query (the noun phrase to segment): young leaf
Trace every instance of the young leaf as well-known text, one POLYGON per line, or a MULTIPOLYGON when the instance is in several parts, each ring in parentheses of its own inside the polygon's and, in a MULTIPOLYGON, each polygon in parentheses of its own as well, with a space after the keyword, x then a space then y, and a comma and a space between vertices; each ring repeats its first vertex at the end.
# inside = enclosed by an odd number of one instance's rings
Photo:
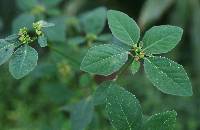
POLYGON ((133 75, 138 72, 138 71, 140 67, 140 62, 138 61, 133 61, 131 65, 131 70, 133 75))
POLYGON ((103 7, 99 7, 99 8, 93 10, 82 15, 81 17, 81 21, 83 25, 83 28, 86 33, 92 33, 97 34, 101 33, 104 28, 106 20, 106 13, 107 9, 103 7))
POLYGON ((9 64, 9 70, 13 77, 17 79, 21 79, 22 78, 32 71, 35 67, 37 65, 38 55, 37 51, 33 48, 27 45, 25 45, 19 48, 14 52, 13 56, 10 61, 9 64))
POLYGON ((72 128, 72 130, 84 130, 91 121, 93 116, 93 108, 94 110, 93 102, 91 98, 88 98, 88 99, 80 101, 79 103, 73 106, 72 106, 70 118, 71 118, 72 128))
POLYGON ((20 15, 15 19, 14 20, 12 24, 12 32, 14 33, 18 33, 19 29, 24 27, 28 27, 26 28, 31 29, 32 27, 33 21, 34 23, 35 17, 33 15, 26 13, 20 15))
POLYGON ((110 120, 114 128, 115 128, 118 130, 139 130, 141 126, 142 122, 142 116, 141 107, 138 100, 137 100, 135 96, 130 93, 116 84, 114 83, 112 83, 107 91, 108 94, 106 100, 106 110, 108 114, 110 120))
POLYGON ((146 71, 147 76, 152 83, 161 91, 165 93, 180 96, 191 96, 193 92, 192 91, 192 87, 188 77, 187 74, 182 66, 166 58, 162 57, 148 57, 150 58, 145 58, 144 63, 145 73, 146 71))
POLYGON ((37 24, 42 25, 40 26, 44 28, 51 27, 55 26, 55 24, 53 23, 51 23, 41 20, 37 22, 39 23, 37 24))
POLYGON ((47 37, 43 35, 42 35, 38 37, 38 42, 41 47, 46 47, 47 45, 47 37))
POLYGON ((4 64, 5 62, 9 60, 9 59, 12 55, 15 47, 15 44, 13 43, 7 42, 6 40, 2 39, 0 39, 0 65, 4 64))
POLYGON ((89 49, 81 64, 81 70, 92 73, 106 76, 111 74, 119 70, 125 63, 128 59, 128 51, 127 51, 120 47, 116 45, 112 44, 105 44, 103 45, 95 46, 89 49))
POLYGON ((155 26, 153 27, 145 33, 144 37, 142 41, 143 41, 143 48, 146 53, 155 54, 165 53, 170 51, 171 50, 178 44, 181 39, 183 32, 184 31, 180 28, 175 26, 166 25, 163 25, 159 26, 155 26))
POLYGON ((137 44, 137 43, 140 37, 140 30, 135 21, 127 15, 119 11, 111 10, 109 10, 107 14, 108 21, 109 27, 113 35, 118 39, 126 44, 130 45, 131 47, 133 44, 137 44))
POLYGON ((145 129, 142 130, 174 130, 174 128, 175 126, 177 113, 174 111, 167 111, 165 112, 156 114, 152 116, 145 122, 144 127, 145 129))

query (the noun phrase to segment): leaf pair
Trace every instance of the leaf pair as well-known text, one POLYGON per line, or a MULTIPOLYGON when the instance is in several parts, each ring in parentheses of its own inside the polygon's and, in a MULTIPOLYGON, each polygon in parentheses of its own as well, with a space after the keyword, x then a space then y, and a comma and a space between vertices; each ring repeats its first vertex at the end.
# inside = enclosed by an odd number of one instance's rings
POLYGON ((82 30, 79 29, 79 31, 81 31, 86 35, 84 36, 79 36, 72 38, 71 38, 67 41, 71 44, 81 44, 87 42, 85 41, 89 42, 104 41, 109 41, 112 37, 112 35, 110 34, 102 34, 101 36, 101 33, 103 30, 105 26, 106 20, 106 15, 107 9, 104 7, 99 7, 97 8, 92 10, 88 12, 81 14, 79 19, 80 21, 79 25, 82 30))
POLYGON ((101 84, 96 91, 94 95, 94 103, 97 105, 102 103, 106 103, 106 110, 108 114, 111 123, 114 128, 118 130, 170 130, 174 129, 174 125, 176 122, 176 115, 177 115, 175 111, 169 111, 153 115, 146 120, 144 120, 141 108, 139 102, 134 95, 124 89, 115 83, 110 81, 101 84))
MULTIPOLYGON (((145 58, 144 59, 144 65, 147 76, 154 85, 160 90, 165 93, 170 94, 182 96, 191 96, 192 94, 191 84, 187 75, 183 67, 180 65, 166 58, 158 57, 152 55, 155 54, 159 54, 168 52, 176 46, 181 39, 183 31, 181 28, 175 26, 165 25, 152 27, 151 29, 146 32, 140 44, 138 44, 140 37, 140 30, 135 21, 125 14, 119 11, 110 10, 107 14, 108 19, 108 23, 112 33, 116 38, 126 45, 128 45, 130 49, 128 51, 123 45, 106 44, 92 47, 88 52, 82 62, 81 66, 81 70, 95 74, 103 75, 107 76, 117 71, 125 64, 128 59, 128 54, 132 53, 133 48, 136 47, 141 48, 140 52, 144 53, 145 58)), ((133 73, 136 73, 140 67, 140 63, 137 61, 133 61, 131 68, 133 73)))

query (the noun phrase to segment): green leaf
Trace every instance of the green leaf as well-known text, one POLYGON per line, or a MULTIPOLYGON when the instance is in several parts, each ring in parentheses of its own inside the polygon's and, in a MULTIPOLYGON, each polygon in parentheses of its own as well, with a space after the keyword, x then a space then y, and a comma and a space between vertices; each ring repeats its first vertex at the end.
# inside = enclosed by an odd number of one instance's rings
POLYGON ((12 24, 12 32, 14 33, 18 33, 19 29, 25 27, 29 28, 27 29, 32 29, 32 25, 35 19, 36 18, 32 15, 27 13, 25 13, 20 15, 15 19, 14 20, 12 24))
POLYGON ((167 9, 171 6, 174 1, 172 0, 146 0, 146 1, 143 7, 142 6, 142 10, 139 18, 139 23, 140 27, 144 28, 148 25, 151 24, 160 18, 167 9))
POLYGON ((43 32, 44 30, 46 37, 47 35, 48 40, 54 42, 65 42, 66 40, 66 25, 64 21, 65 21, 65 18, 61 17, 57 17, 59 18, 55 18, 49 21, 49 23, 52 23, 56 25, 54 26, 53 26, 50 28, 43 28, 43 32))
POLYGON ((55 26, 55 24, 53 23, 51 23, 41 20, 37 22, 40 24, 38 25, 42 25, 40 26, 44 28, 51 27, 55 26))
POLYGON ((125 64, 128 59, 128 51, 127 51, 120 47, 116 45, 112 44, 105 44, 103 45, 95 46, 89 49, 81 64, 81 70, 95 74, 103 75, 106 76, 111 74, 117 71, 125 64))
POLYGON ((8 61, 12 55, 15 47, 15 44, 13 43, 8 42, 5 40, 4 39, 0 39, 0 65, 1 65, 8 61))
POLYGON ((112 33, 116 38, 125 43, 131 46, 134 44, 138 44, 137 43, 140 37, 140 30, 135 21, 127 15, 119 11, 111 10, 109 10, 107 14, 108 21, 109 27, 112 33))
POLYGON ((106 13, 107 9, 104 7, 100 7, 98 8, 97 8, 91 11, 86 13, 81 16, 81 22, 83 25, 83 30, 87 33, 92 33, 97 34, 101 33, 104 28, 106 20, 106 13))
POLYGON ((29 11, 35 7, 38 3, 38 1, 36 0, 17 0, 17 6, 23 11, 28 11, 29 9, 29 11))
POLYGON ((170 94, 180 96, 190 96, 193 94, 192 89, 192 87, 189 79, 187 75, 187 74, 182 66, 166 58, 162 57, 148 57, 150 58, 145 58, 144 63, 145 73, 146 71, 147 76, 152 83, 161 91, 167 94, 170 94))
POLYGON ((32 71, 36 66, 37 65, 38 55, 37 51, 33 48, 27 45, 23 45, 25 46, 22 46, 15 51, 12 58, 11 59, 9 63, 9 70, 13 77, 17 79, 21 79, 22 78, 32 71))
POLYGON ((131 65, 131 70, 133 75, 138 72, 138 71, 140 67, 140 62, 138 61, 133 61, 131 65))
POLYGON ((90 97, 86 99, 81 101, 73 106, 72 105, 71 112, 71 116, 72 130, 84 130, 91 121, 92 120, 94 108, 92 99, 90 97))
POLYGON ((118 130, 139 130, 141 126, 142 122, 142 116, 141 107, 138 100, 137 100, 135 96, 121 87, 114 83, 112 83, 107 91, 108 94, 106 100, 106 110, 108 114, 109 118, 110 121, 114 128, 115 128, 118 130))
POLYGON ((165 112, 156 114, 152 116, 145 122, 144 127, 145 129, 143 130, 174 130, 174 128, 175 126, 177 113, 174 111, 167 111, 165 112))
POLYGON ((146 53, 155 54, 165 53, 170 51, 171 50, 178 44, 181 39, 183 32, 184 31, 180 28, 175 26, 166 25, 163 25, 159 26, 155 26, 153 27, 145 33, 144 37, 142 41, 143 41, 143 48, 146 53))
POLYGON ((111 81, 106 81, 102 83, 101 83, 96 90, 93 96, 93 99, 94 105, 99 105, 107 103, 106 102, 107 95, 107 91, 109 88, 109 87, 113 85, 113 82, 111 81))
POLYGON ((38 42, 40 46, 41 47, 46 47, 47 45, 47 37, 43 35, 42 35, 38 37, 38 42))

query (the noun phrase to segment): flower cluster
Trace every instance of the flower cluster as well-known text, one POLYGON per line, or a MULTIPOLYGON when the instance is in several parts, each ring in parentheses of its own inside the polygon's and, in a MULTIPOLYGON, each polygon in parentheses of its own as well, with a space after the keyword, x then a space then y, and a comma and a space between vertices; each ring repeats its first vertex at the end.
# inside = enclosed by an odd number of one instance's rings
POLYGON ((39 36, 43 35, 42 28, 42 24, 39 22, 35 22, 37 23, 33 23, 33 28, 34 28, 37 35, 39 36))
POLYGON ((28 29, 25 27, 24 27, 20 29, 18 34, 19 36, 19 41, 24 44, 29 44, 27 43, 33 42, 33 38, 32 40, 30 36, 28 33, 28 29))

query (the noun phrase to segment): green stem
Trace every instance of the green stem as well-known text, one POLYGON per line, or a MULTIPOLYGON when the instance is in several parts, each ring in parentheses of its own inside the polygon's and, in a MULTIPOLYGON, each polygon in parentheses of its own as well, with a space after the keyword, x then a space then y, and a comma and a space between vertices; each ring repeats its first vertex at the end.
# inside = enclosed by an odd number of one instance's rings
POLYGON ((116 81, 118 81, 120 77, 124 74, 133 61, 135 59, 132 57, 130 57, 125 65, 118 71, 116 75, 117 75, 116 81))

